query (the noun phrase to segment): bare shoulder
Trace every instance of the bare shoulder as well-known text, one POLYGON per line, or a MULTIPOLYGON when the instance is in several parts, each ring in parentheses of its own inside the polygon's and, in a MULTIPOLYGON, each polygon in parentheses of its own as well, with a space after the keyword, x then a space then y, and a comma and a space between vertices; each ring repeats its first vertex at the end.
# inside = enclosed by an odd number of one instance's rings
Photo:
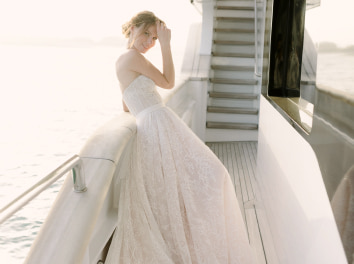
POLYGON ((117 64, 121 67, 127 68, 128 67, 130 68, 137 62, 145 59, 145 57, 140 53, 133 49, 128 49, 125 53, 121 54, 117 61, 117 64))
POLYGON ((128 50, 124 53, 120 55, 116 62, 116 72, 122 91, 137 77, 140 75, 134 68, 134 64, 135 65, 141 60, 140 56, 142 56, 142 55, 135 51, 130 49, 131 50, 128 50))

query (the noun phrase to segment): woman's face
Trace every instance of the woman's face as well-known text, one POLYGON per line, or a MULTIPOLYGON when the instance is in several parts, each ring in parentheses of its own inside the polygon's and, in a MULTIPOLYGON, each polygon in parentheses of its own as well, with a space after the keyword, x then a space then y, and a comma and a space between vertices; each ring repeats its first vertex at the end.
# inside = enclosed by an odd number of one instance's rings
POLYGON ((138 49, 137 50, 141 53, 145 53, 151 48, 154 46, 157 39, 157 36, 156 25, 152 25, 145 30, 144 31, 144 26, 140 26, 139 28, 135 27, 132 28, 134 42, 132 48, 138 49))

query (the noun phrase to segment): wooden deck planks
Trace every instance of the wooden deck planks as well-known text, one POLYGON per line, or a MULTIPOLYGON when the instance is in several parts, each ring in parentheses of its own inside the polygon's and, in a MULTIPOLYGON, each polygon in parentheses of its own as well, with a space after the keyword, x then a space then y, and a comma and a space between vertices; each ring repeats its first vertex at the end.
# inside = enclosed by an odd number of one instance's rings
POLYGON ((236 146, 239 148, 239 152, 241 163, 243 170, 246 191, 248 199, 243 201, 243 205, 245 209, 246 217, 246 224, 248 229, 250 242, 251 245, 254 250, 257 257, 258 263, 266 263, 264 251, 257 218, 256 214, 255 203, 256 202, 255 198, 255 194, 252 183, 251 178, 254 177, 254 171, 251 164, 250 159, 251 158, 247 144, 246 142, 241 142, 236 146))
POLYGON ((276 264, 278 263, 268 226, 264 209, 261 205, 261 198, 256 176, 257 142, 220 142, 216 143, 206 143, 210 148, 219 158, 229 172, 234 185, 236 194, 244 221, 247 228, 249 239, 256 256, 259 264, 276 264))

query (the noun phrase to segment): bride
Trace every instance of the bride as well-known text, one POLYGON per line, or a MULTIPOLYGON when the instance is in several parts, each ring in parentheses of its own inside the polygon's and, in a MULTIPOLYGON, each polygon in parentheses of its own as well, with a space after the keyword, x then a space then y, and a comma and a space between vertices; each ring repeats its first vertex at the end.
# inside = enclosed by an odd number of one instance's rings
POLYGON ((207 264, 223 264, 230 263, 249 264, 254 262, 246 231, 230 177, 225 167, 205 144, 168 107, 164 106, 156 86, 168 89, 173 88, 175 76, 170 44, 171 30, 167 28, 166 24, 149 11, 144 11, 139 13, 123 26, 123 32, 128 39, 128 50, 117 59, 116 72, 122 90, 124 111, 130 111, 137 119, 137 131, 130 160, 130 174, 119 179, 119 202, 117 227, 105 263, 136 264, 207 264), (163 61, 163 71, 161 72, 142 55, 155 45, 156 41, 160 42, 163 61))

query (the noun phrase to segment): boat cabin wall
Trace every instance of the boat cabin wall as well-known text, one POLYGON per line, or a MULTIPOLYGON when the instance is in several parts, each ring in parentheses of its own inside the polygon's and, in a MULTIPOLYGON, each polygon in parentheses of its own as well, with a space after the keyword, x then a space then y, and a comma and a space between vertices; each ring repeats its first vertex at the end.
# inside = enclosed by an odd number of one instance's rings
POLYGON ((276 98, 269 96, 270 71, 268 62, 271 50, 271 44, 273 0, 266 1, 265 20, 262 81, 262 91, 260 113, 258 145, 257 174, 264 203, 264 209, 267 214, 277 255, 280 263, 345 263, 352 262, 353 249, 349 240, 353 226, 353 221, 347 220, 354 215, 354 209, 350 201, 354 194, 349 187, 354 185, 354 97, 338 93, 333 89, 319 86, 316 82, 316 74, 317 52, 305 28, 300 89, 300 95, 297 99, 291 98, 276 98))
POLYGON ((260 187, 263 204, 268 220, 276 253, 280 263, 294 264, 333 263, 343 264, 347 263, 338 231, 321 173, 316 155, 308 142, 302 137, 298 133, 287 120, 283 118, 268 100, 262 96, 258 143, 257 172, 257 179, 260 187))

